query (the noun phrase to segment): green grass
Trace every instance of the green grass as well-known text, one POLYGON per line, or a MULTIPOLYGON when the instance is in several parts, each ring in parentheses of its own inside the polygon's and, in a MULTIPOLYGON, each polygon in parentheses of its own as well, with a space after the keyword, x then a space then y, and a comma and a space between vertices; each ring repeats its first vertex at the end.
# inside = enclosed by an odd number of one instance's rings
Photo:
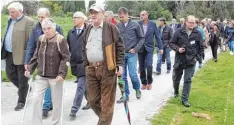
MULTIPOLYGON (((64 36, 66 39, 68 31, 72 28, 73 28, 73 26, 72 17, 62 17, 64 18, 58 17, 51 17, 55 20, 56 24, 57 24, 62 27, 64 36)), ((9 17, 8 15, 1 15, 1 35, 3 39, 7 26, 7 21, 9 17)), ((69 66, 69 70, 67 75, 66 80, 72 80, 77 78, 71 74, 71 69, 69 66)), ((6 72, 4 71, 2 71, 2 80, 8 82, 6 81, 10 81, 9 80, 6 75, 6 72)), ((35 20, 36 23, 37 21, 37 17, 35 16, 31 17, 35 20)))
POLYGON ((165 107, 161 110, 159 114, 155 115, 151 121, 152 125, 234 125, 234 57, 229 55, 227 52, 219 54, 219 59, 217 63, 216 63, 211 60, 208 61, 201 70, 196 73, 193 79, 191 91, 190 95, 190 99, 191 107, 186 109, 181 103, 180 98, 174 99, 176 98, 171 98, 167 103, 165 107), (211 117, 211 121, 204 118, 198 118, 192 116, 192 112, 203 113, 207 114, 211 117))

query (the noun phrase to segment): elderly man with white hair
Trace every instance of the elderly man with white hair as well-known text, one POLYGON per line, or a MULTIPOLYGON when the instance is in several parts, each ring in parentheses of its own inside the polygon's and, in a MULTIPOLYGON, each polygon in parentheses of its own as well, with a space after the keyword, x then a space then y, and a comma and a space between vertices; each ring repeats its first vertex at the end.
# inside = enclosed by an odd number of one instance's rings
MULTIPOLYGON (((50 11, 46 8, 40 8, 37 10, 38 20, 39 22, 35 25, 33 29, 28 42, 26 51, 25 56, 24 62, 25 66, 25 70, 28 70, 28 66, 31 59, 36 48, 37 43, 39 36, 43 34, 43 32, 41 24, 44 19, 50 17, 50 11)), ((49 87, 46 91, 44 99, 43 109, 43 113, 42 114, 44 118, 48 117, 48 114, 49 110, 52 110, 51 92, 50 88, 49 87)), ((63 35, 62 28, 60 26, 56 25, 56 30, 59 34, 63 35)))
POLYGON ((52 125, 62 125, 61 119, 62 115, 63 83, 63 82, 66 77, 68 69, 68 66, 70 58, 69 48, 67 42, 62 35, 61 35, 57 32, 56 31, 56 25, 54 21, 51 19, 47 18, 42 21, 42 27, 44 34, 40 36, 38 40, 36 49, 32 58, 29 64, 29 70, 25 71, 25 76, 29 77, 30 73, 32 75, 36 67, 37 67, 38 74, 36 78, 34 86, 35 88, 33 96, 34 98, 34 105, 33 112, 32 125, 43 125, 41 112, 42 114, 42 107, 43 97, 45 92, 47 88, 51 87, 52 100, 53 104, 52 119, 52 125))
MULTIPOLYGON (((86 83, 85 70, 84 65, 82 59, 82 48, 83 44, 82 40, 82 36, 86 27, 85 20, 86 22, 87 18, 82 12, 78 11, 73 14, 73 22, 74 26, 73 28, 69 30, 67 37, 68 45, 69 43, 69 48, 71 55, 71 60, 70 60, 72 75, 76 76, 77 78, 77 86, 76 93, 74 98, 73 105, 71 108, 70 117, 75 118, 78 111, 81 105, 83 98, 83 96, 86 91, 87 94, 86 88, 86 83)), ((85 109, 86 109, 90 106, 87 105, 85 109)), ((85 96, 87 100, 87 95, 86 93, 85 96)))
POLYGON ((170 24, 171 29, 172 27, 173 33, 176 31, 178 23, 177 25, 176 23, 176 19, 173 18, 172 20, 172 24, 170 24))
POLYGON ((6 59, 6 70, 7 76, 12 83, 18 88, 18 96, 19 96, 18 100, 17 105, 15 108, 16 112, 17 111, 21 110, 24 106, 25 104, 28 87, 28 80, 24 75, 25 70, 24 67, 24 63, 25 51, 29 37, 29 35, 31 31, 34 24, 34 20, 32 18, 28 17, 23 14, 23 7, 21 3, 17 2, 14 2, 9 5, 7 9, 8 9, 10 15, 10 19, 8 21, 7 29, 4 36, 3 44, 1 54, 2 59, 6 59))

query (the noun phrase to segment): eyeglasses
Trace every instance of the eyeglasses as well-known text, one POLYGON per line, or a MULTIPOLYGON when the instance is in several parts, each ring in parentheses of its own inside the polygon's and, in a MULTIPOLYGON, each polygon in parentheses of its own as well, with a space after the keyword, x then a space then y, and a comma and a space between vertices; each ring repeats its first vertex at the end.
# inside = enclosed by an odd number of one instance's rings
POLYGON ((195 22, 186 22, 190 24, 195 24, 195 22))

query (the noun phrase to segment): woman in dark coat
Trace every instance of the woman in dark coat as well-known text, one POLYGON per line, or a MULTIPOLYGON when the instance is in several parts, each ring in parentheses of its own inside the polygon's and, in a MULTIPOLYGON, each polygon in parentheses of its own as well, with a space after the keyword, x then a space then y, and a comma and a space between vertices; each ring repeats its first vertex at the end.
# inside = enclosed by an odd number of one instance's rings
POLYGON ((218 45, 219 41, 220 33, 218 26, 215 22, 212 22, 211 25, 210 42, 209 40, 212 52, 213 58, 214 61, 217 62, 217 55, 218 45))

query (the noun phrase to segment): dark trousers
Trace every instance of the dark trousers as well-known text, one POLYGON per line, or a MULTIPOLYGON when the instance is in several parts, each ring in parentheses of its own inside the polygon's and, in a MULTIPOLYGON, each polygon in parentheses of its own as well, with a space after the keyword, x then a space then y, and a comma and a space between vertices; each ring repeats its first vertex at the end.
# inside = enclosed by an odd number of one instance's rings
POLYGON ((214 59, 217 59, 217 55, 218 43, 213 43, 209 46, 211 46, 212 54, 214 59))
POLYGON ((12 83, 18 88, 18 94, 19 98, 18 99, 18 103, 25 103, 27 94, 28 86, 28 78, 24 76, 25 70, 24 65, 15 65, 13 62, 13 58, 12 53, 8 53, 6 60, 6 72, 7 76, 12 83))
POLYGON ((162 57, 162 62, 165 63, 166 57, 165 51, 164 50, 162 57))
POLYGON ((76 113, 76 111, 77 113, 81 105, 83 98, 84 92, 85 94, 86 82, 86 77, 84 76, 80 76, 82 77, 78 77, 77 80, 78 80, 76 92, 75 97, 73 102, 73 106, 72 106, 71 110, 76 113))
POLYGON ((140 75, 141 83, 145 85, 150 84, 152 84, 153 80, 152 75, 152 70, 153 56, 153 52, 149 52, 144 48, 143 52, 139 53, 138 54, 138 58, 140 71, 140 75))
POLYGON ((195 64, 194 66, 185 68, 185 69, 181 67, 175 68, 173 69, 173 73, 172 77, 173 81, 174 93, 177 94, 179 93, 179 86, 181 78, 183 74, 183 70, 184 72, 184 84, 182 94, 181 100, 184 101, 188 101, 190 91, 191 87, 191 82, 192 82, 191 80, 194 74, 195 68, 195 64))
POLYGON ((99 118, 98 124, 96 125, 111 125, 114 109, 115 100, 116 92, 116 75, 114 71, 108 71, 106 67, 107 66, 96 66, 98 67, 91 66, 87 66, 85 70, 86 70, 86 76, 88 95, 88 100, 92 109, 93 109, 95 113, 99 118))

